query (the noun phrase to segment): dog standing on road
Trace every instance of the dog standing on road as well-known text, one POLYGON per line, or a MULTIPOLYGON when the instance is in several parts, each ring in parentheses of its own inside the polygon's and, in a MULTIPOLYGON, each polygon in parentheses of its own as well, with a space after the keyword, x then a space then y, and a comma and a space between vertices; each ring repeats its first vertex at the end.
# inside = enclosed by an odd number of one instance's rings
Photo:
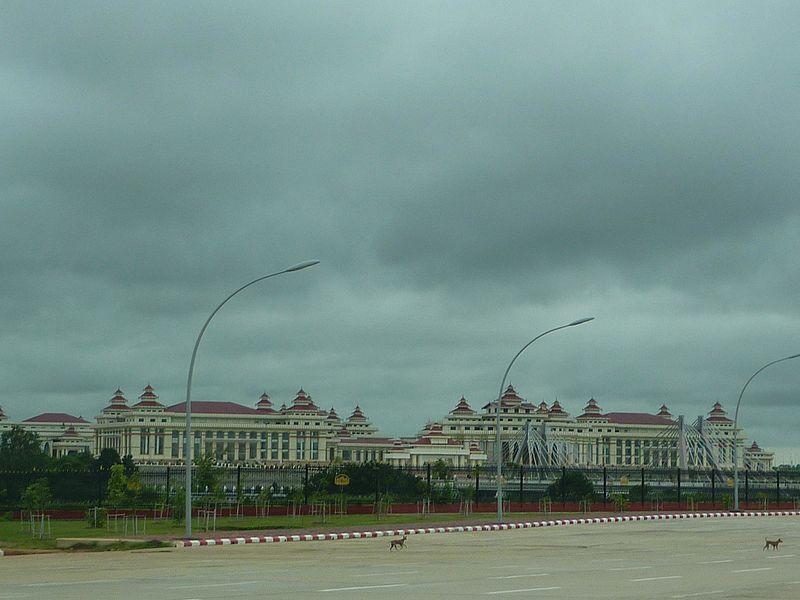
POLYGON ((780 537, 776 540, 772 541, 765 538, 765 545, 762 551, 767 549, 771 545, 774 550, 778 550, 779 543, 783 543, 783 541, 780 537))
POLYGON ((407 539, 407 535, 404 535, 402 538, 393 540, 390 541, 390 551, 395 549, 395 548, 399 549, 403 549, 405 548, 404 544, 407 539))

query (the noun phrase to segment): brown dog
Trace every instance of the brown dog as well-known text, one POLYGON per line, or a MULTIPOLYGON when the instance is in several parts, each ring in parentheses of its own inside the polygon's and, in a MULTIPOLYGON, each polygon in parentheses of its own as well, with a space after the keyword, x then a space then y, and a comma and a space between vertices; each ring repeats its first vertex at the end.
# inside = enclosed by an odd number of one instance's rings
POLYGON ((776 540, 772 541, 765 538, 765 545, 762 551, 765 550, 771 545, 774 550, 778 550, 778 545, 784 541, 780 537, 776 540))
POLYGON ((390 551, 396 548, 400 549, 404 549, 405 548, 404 544, 407 539, 407 535, 404 535, 402 538, 393 540, 390 541, 390 551))

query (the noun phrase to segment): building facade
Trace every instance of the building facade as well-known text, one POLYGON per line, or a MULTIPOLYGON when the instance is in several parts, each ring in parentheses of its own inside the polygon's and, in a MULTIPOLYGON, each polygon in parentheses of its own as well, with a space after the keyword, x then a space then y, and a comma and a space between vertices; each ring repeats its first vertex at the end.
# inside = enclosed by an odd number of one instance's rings
MULTIPOLYGON (((323 411, 301 387, 289 404, 276 408, 266 392, 251 406, 225 401, 192 402, 192 432, 193 456, 211 456, 216 463, 272 466, 377 461, 400 466, 421 466, 442 460, 457 467, 468 467, 494 461, 497 401, 489 402, 476 412, 463 397, 441 421, 426 424, 416 437, 404 438, 381 437, 358 403, 347 418, 341 418, 333 408, 323 411)), ((569 415, 558 401, 534 405, 523 399, 510 384, 499 401, 504 460, 528 465, 594 467, 732 468, 734 450, 734 425, 718 402, 709 413, 690 422, 682 416, 674 417, 664 404, 656 413, 603 412, 596 400, 590 399, 576 418, 569 415)), ((97 454, 109 447, 141 464, 183 464, 185 433, 185 403, 164 405, 149 383, 133 404, 119 388, 92 424, 80 417, 59 413, 45 413, 14 424, 0 409, 0 431, 16 424, 38 434, 47 453, 55 457, 87 451, 97 454)), ((741 466, 754 470, 771 470, 774 456, 754 443, 747 445, 741 429, 736 437, 741 466)))
MULTIPOLYGON (((502 446, 505 460, 540 466, 613 467, 713 468, 728 469, 733 467, 734 426, 719 403, 715 403, 708 415, 690 422, 681 416, 675 419, 664 404, 657 413, 619 412, 604 413, 595 399, 590 399, 578 417, 571 417, 556 399, 549 407, 545 401, 537 405, 526 402, 510 384, 499 401, 502 446)), ((463 397, 440 423, 443 433, 457 441, 474 443, 490 460, 495 461, 497 401, 486 403, 478 413, 463 397)), ((773 453, 763 451, 755 445, 746 448, 744 432, 740 428, 736 441, 740 459, 739 464, 753 470, 770 470, 773 465, 773 453)))
POLYGON ((43 451, 48 455, 55 458, 87 452, 92 452, 94 448, 94 429, 92 424, 81 417, 63 413, 43 413, 19 422, 11 421, 0 406, 0 433, 9 429, 13 426, 18 426, 37 435, 42 445, 43 451))

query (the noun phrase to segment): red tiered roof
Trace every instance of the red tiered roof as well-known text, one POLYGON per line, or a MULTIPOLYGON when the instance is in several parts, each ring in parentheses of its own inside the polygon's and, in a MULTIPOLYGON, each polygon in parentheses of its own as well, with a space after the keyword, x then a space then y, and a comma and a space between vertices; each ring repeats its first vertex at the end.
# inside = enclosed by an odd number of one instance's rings
POLYGON ((75 423, 88 424, 88 422, 81 417, 77 417, 64 413, 43 413, 25 420, 24 423, 75 423))
POLYGON ((730 423, 734 422, 732 420, 726 417, 726 411, 722 410, 722 406, 719 402, 715 402, 706 420, 710 422, 730 423))
MULTIPOLYGON (((191 401, 192 414, 263 414, 264 410, 259 410, 231 402, 199 401, 191 401)), ((171 413, 185 413, 185 401, 168 407, 164 410, 171 413)))
POLYGON ((454 409, 450 411, 450 414, 475 414, 475 412, 470 406, 464 397, 462 396, 454 409))
POLYGON ((130 407, 126 404, 127 400, 124 396, 124 394, 120 388, 116 388, 118 389, 114 392, 114 396, 110 400, 110 404, 102 410, 105 412, 116 411, 123 410, 130 410, 130 407))
POLYGON ((570 416, 563 409, 558 401, 556 399, 549 410, 549 415, 554 416, 565 416, 563 417, 570 416))
POLYGON ((347 422, 364 422, 367 420, 365 416, 362 412, 359 405, 356 406, 352 414, 348 417, 347 422))
POLYGON ((272 403, 268 394, 265 391, 260 397, 256 405, 259 412, 264 413, 274 413, 275 411, 272 407, 272 403))
POLYGON ((154 393, 154 389, 149 383, 145 386, 143 394, 139 395, 139 402, 135 404, 132 408, 160 408, 164 406, 158 401, 158 396, 154 393))
POLYGON ((587 419, 605 419, 597 402, 594 398, 590 398, 587 404, 584 408, 584 413, 580 415, 576 418, 580 420, 587 419))
POLYGON ((756 441, 754 440, 752 444, 747 450, 753 452, 759 452, 763 450, 758 446, 758 445, 756 441))
MULTIPOLYGON (((517 407, 522 406, 528 408, 533 408, 532 405, 523 404, 523 398, 519 396, 511 384, 510 383, 501 397, 501 407, 517 407)), ((484 409, 496 407, 497 401, 495 400, 485 404, 482 408, 484 409)))
POLYGON ((332 406, 326 418, 326 420, 335 421, 340 421, 341 419, 340 418, 333 407, 332 406))
POLYGON ((536 414, 545 415, 549 414, 549 410, 546 402, 542 401, 538 406, 536 410, 536 414))
POLYGON ((662 417, 671 418, 672 416, 667 407, 666 404, 662 404, 659 411, 657 415, 662 417))
POLYGON ((309 395, 301 388, 297 393, 295 398, 291 407, 288 408, 289 411, 319 411, 319 409, 313 402, 310 395, 309 395))

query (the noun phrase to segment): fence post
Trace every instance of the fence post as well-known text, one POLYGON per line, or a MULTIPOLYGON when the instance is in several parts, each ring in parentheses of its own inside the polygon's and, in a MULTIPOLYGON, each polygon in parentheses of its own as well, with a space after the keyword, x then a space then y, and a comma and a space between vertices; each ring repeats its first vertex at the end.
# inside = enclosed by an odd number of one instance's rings
POLYGON ((712 466, 711 473, 711 496, 712 508, 714 508, 715 502, 715 470, 712 466))
MULTIPOLYGON (((521 506, 524 500, 523 493, 524 493, 523 486, 524 474, 524 470, 522 465, 520 465, 519 472, 519 501, 521 506)), ((522 508, 519 509, 522 510, 522 508)))
POLYGON ((241 465, 237 465, 237 469, 236 484, 237 497, 241 497, 241 465))
POLYGON ((426 477, 427 483, 428 497, 430 500, 431 492, 431 465, 430 463, 426 463, 426 477))
POLYGON ((779 469, 776 468, 776 502, 778 506, 777 507, 779 510, 780 506, 780 473, 779 469))
POLYGON ((604 504, 607 503, 608 499, 607 492, 607 467, 603 465, 603 498, 604 504))
POLYGON ((308 498, 309 476, 309 464, 305 464, 304 485, 304 505, 308 505, 308 498))
POLYGON ((566 467, 562 467, 561 485, 560 488, 561 496, 562 510, 564 509, 565 501, 566 476, 566 467))
MULTIPOLYGON (((374 500, 376 504, 379 502, 380 492, 380 474, 378 465, 376 463, 375 467, 375 498, 374 500)), ((378 506, 378 514, 381 512, 378 506)))
POLYGON ((680 466, 677 471, 677 497, 678 507, 680 510, 681 500, 681 471, 680 466))
POLYGON ((96 471, 97 491, 97 503, 98 505, 102 502, 104 497, 103 490, 103 483, 102 468, 98 466, 96 471))
POLYGON ((745 504, 746 506, 749 502, 749 470, 745 470, 745 504))
POLYGON ((643 466, 641 469, 641 483, 640 500, 641 510, 644 510, 645 498, 645 469, 643 466))
POLYGON ((478 466, 476 467, 475 488, 475 502, 476 506, 477 506, 479 495, 480 473, 480 467, 478 466))
POLYGON ((170 467, 171 466, 167 465, 166 470, 166 503, 169 504, 170 494, 170 467))

